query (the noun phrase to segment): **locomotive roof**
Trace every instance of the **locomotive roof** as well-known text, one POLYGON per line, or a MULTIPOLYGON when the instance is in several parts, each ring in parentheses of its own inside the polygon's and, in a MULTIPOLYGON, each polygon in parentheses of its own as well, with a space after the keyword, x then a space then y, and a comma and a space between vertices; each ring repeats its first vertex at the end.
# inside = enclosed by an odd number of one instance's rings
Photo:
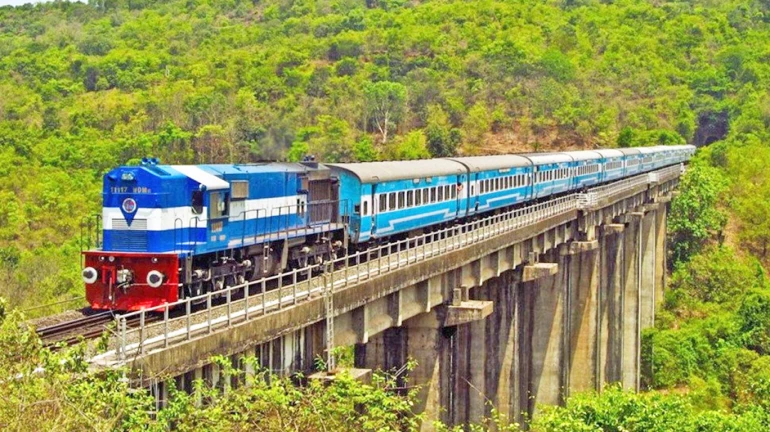
POLYGON ((467 157, 446 158, 446 159, 458 162, 464 165, 472 172, 476 172, 488 170, 495 170, 514 167, 525 167, 532 166, 532 162, 528 158, 513 154, 509 154, 507 155, 473 156, 467 157))
POLYGON ((205 166, 191 165, 172 165, 170 166, 160 166, 161 169, 172 170, 177 172, 205 186, 209 190, 229 189, 229 183, 205 169, 205 166))
POLYGON ((362 184, 367 184, 380 182, 439 176, 457 175, 465 172, 464 166, 457 162, 446 159, 427 159, 425 160, 391 161, 358 163, 330 164, 325 164, 328 166, 348 171, 357 176, 362 184))
MULTIPOLYGON (((199 165, 204 169, 208 171, 220 174, 243 174, 256 173, 279 172, 304 172, 319 169, 318 167, 313 167, 298 163, 284 162, 265 162, 267 163, 244 164, 217 164, 199 165)), ((325 169, 321 165, 320 169, 325 169)))

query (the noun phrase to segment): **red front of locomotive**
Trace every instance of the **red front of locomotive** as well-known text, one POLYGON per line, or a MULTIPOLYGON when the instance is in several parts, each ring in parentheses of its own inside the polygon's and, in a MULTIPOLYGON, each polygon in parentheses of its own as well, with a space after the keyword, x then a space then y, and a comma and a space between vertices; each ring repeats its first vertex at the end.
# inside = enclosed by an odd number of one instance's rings
POLYGON ((86 287, 86 297, 92 308, 127 311, 146 309, 154 309, 178 300, 179 278, 179 259, 175 253, 138 253, 95 251, 84 252, 85 264, 82 274, 86 287))

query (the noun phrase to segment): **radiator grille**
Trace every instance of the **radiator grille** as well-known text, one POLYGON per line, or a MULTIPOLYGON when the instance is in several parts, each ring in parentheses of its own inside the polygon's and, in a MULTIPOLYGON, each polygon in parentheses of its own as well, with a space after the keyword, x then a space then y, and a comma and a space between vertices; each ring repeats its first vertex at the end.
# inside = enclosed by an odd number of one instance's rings
POLYGON ((134 219, 130 227, 125 220, 121 218, 112 220, 112 247, 114 250, 135 251, 146 251, 148 246, 147 231, 147 219, 134 219))

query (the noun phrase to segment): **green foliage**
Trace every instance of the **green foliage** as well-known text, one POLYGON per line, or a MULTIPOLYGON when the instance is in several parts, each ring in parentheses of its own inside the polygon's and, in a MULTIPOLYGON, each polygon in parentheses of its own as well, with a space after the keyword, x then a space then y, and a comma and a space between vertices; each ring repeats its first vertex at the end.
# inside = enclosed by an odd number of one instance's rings
POLYGON ((396 82, 382 81, 365 83, 363 87, 363 94, 365 102, 366 116, 380 134, 384 145, 387 141, 389 132, 395 130, 398 124, 404 116, 406 106, 407 90, 404 85, 396 82))
MULTIPOLYGON (((146 389, 131 388, 123 370, 110 370, 99 373, 89 371, 84 348, 80 346, 56 352, 43 348, 35 332, 23 323, 24 317, 17 311, 5 312, 5 300, 0 297, 0 391, 3 396, 0 406, 0 429, 23 431, 57 430, 78 431, 167 431, 295 430, 306 431, 417 431, 420 417, 412 414, 416 389, 401 397, 394 390, 396 379, 384 374, 375 374, 370 384, 360 383, 342 371, 329 386, 314 380, 300 387, 291 379, 274 376, 259 368, 257 359, 245 357, 242 361, 258 372, 247 374, 235 369, 229 357, 212 358, 221 371, 219 385, 212 387, 200 381, 195 382, 193 394, 188 394, 176 389, 173 381, 166 382, 170 389, 166 409, 156 413, 154 400, 146 389)), ((351 349, 338 352, 343 363, 350 362, 351 349)))
POLYGON ((770 360, 770 292, 763 268, 751 257, 737 257, 731 249, 724 247, 710 247, 687 262, 679 263, 673 275, 666 297, 664 316, 669 318, 656 322, 656 328, 644 331, 642 361, 643 383, 646 387, 662 389, 688 388, 690 401, 701 409, 720 409, 749 410, 757 406, 765 406, 770 360))
POLYGON ((739 240, 741 244, 761 259, 767 260, 770 244, 770 218, 767 217, 770 212, 770 177, 767 173, 767 168, 770 164, 770 149, 767 145, 752 141, 744 145, 736 145, 726 150, 726 169, 732 181, 732 208, 740 225, 739 240))
POLYGON ((391 146, 389 155, 392 159, 399 160, 410 160, 427 158, 430 154, 427 148, 427 140, 423 132, 419 130, 408 133, 406 136, 395 141, 393 145, 391 146))
POLYGON ((679 194, 673 199, 668 223, 672 258, 670 263, 674 265, 689 260, 692 255, 702 250, 708 240, 721 233, 727 221, 726 215, 719 207, 722 195, 727 189, 728 185, 721 171, 701 163, 693 163, 682 178, 679 194))
MULTIPOLYGON (((73 273, 78 259, 75 244, 81 217, 99 211, 101 177, 107 169, 154 155, 166 163, 249 162, 268 159, 297 161, 310 152, 320 161, 345 161, 426 155, 415 131, 425 135, 427 152, 435 156, 500 153, 516 149, 625 146, 725 140, 730 146, 756 143, 755 155, 770 138, 770 67, 763 58, 770 32, 765 3, 757 1, 694 2, 502 1, 395 1, 291 2, 275 0, 256 2, 203 1, 99 0, 90 4, 53 2, 29 7, 0 9, 0 250, 13 252, 14 260, 0 262, 0 293, 8 296, 13 304, 25 306, 67 298, 83 292, 73 273), (45 286, 46 292, 31 287, 21 269, 42 267, 61 274, 59 288, 45 286), (53 255, 59 257, 53 265, 38 257, 53 255), (405 142, 410 149, 393 150, 405 142)), ((764 257, 770 237, 764 212, 770 187, 760 181, 744 191, 731 190, 739 217, 741 245, 764 257)), ((678 262, 699 249, 704 232, 719 230, 719 226, 690 226, 683 220, 678 233, 690 238, 675 253, 678 262)), ((712 153, 724 163, 743 163, 730 151, 712 153)), ((704 210, 686 203, 685 210, 704 210)))
POLYGON ((623 391, 618 387, 610 387, 598 395, 589 393, 571 397, 565 407, 546 407, 534 420, 531 430, 540 432, 557 431, 643 431, 647 432, 662 431, 765 431, 770 424, 770 416, 768 412, 757 409, 751 409, 738 414, 728 414, 717 411, 701 411, 696 409, 687 397, 672 394, 666 395, 658 393, 637 394, 623 391))
MULTIPOLYGON (((732 250, 724 246, 717 246, 707 249, 703 253, 693 256, 689 263, 678 265, 672 276, 671 282, 669 287, 673 297, 680 301, 686 302, 693 310, 695 303, 713 302, 727 304, 753 288, 763 287, 764 283, 764 274, 759 264, 743 259, 739 259, 732 250)), ((676 308, 677 304, 670 304, 670 308, 676 308)))

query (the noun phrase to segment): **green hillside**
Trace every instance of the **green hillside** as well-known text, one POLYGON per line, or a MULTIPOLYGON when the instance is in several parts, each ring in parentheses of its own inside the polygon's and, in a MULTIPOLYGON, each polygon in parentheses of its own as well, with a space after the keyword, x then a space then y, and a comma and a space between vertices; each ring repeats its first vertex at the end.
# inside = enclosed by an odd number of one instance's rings
POLYGON ((257 1, 153 1, 132 0, 0 8, 0 210, 0 293, 25 306, 73 295, 80 289, 76 273, 80 217, 98 210, 100 175, 108 168, 151 155, 175 163, 296 159, 309 152, 326 161, 404 158, 572 147, 603 147, 689 142, 701 144, 731 136, 764 137, 770 117, 768 56, 770 52, 769 5, 763 1, 619 2, 579 1, 257 1))
MULTIPOLYGON (((152 155, 167 163, 248 162, 265 159, 296 160, 309 153, 325 161, 404 159, 462 154, 683 143, 703 146, 672 205, 669 242, 672 273, 665 307, 645 339, 645 385, 678 395, 630 396, 614 391, 600 398, 577 399, 564 410, 549 410, 538 426, 543 430, 618 426, 627 430, 733 430, 770 428, 770 289, 766 279, 770 249, 770 0, 643 0, 463 1, 341 0, 337 1, 95 0, 90 4, 56 2, 44 5, 0 8, 0 294, 13 307, 25 309, 82 296, 79 262, 81 219, 99 211, 101 175, 109 168, 152 155), (689 413, 634 427, 623 415, 642 418, 657 407, 689 413)), ((29 310, 31 316, 77 306, 77 302, 29 310)), ((18 350, 16 333, 0 331, 0 341, 18 350)))

